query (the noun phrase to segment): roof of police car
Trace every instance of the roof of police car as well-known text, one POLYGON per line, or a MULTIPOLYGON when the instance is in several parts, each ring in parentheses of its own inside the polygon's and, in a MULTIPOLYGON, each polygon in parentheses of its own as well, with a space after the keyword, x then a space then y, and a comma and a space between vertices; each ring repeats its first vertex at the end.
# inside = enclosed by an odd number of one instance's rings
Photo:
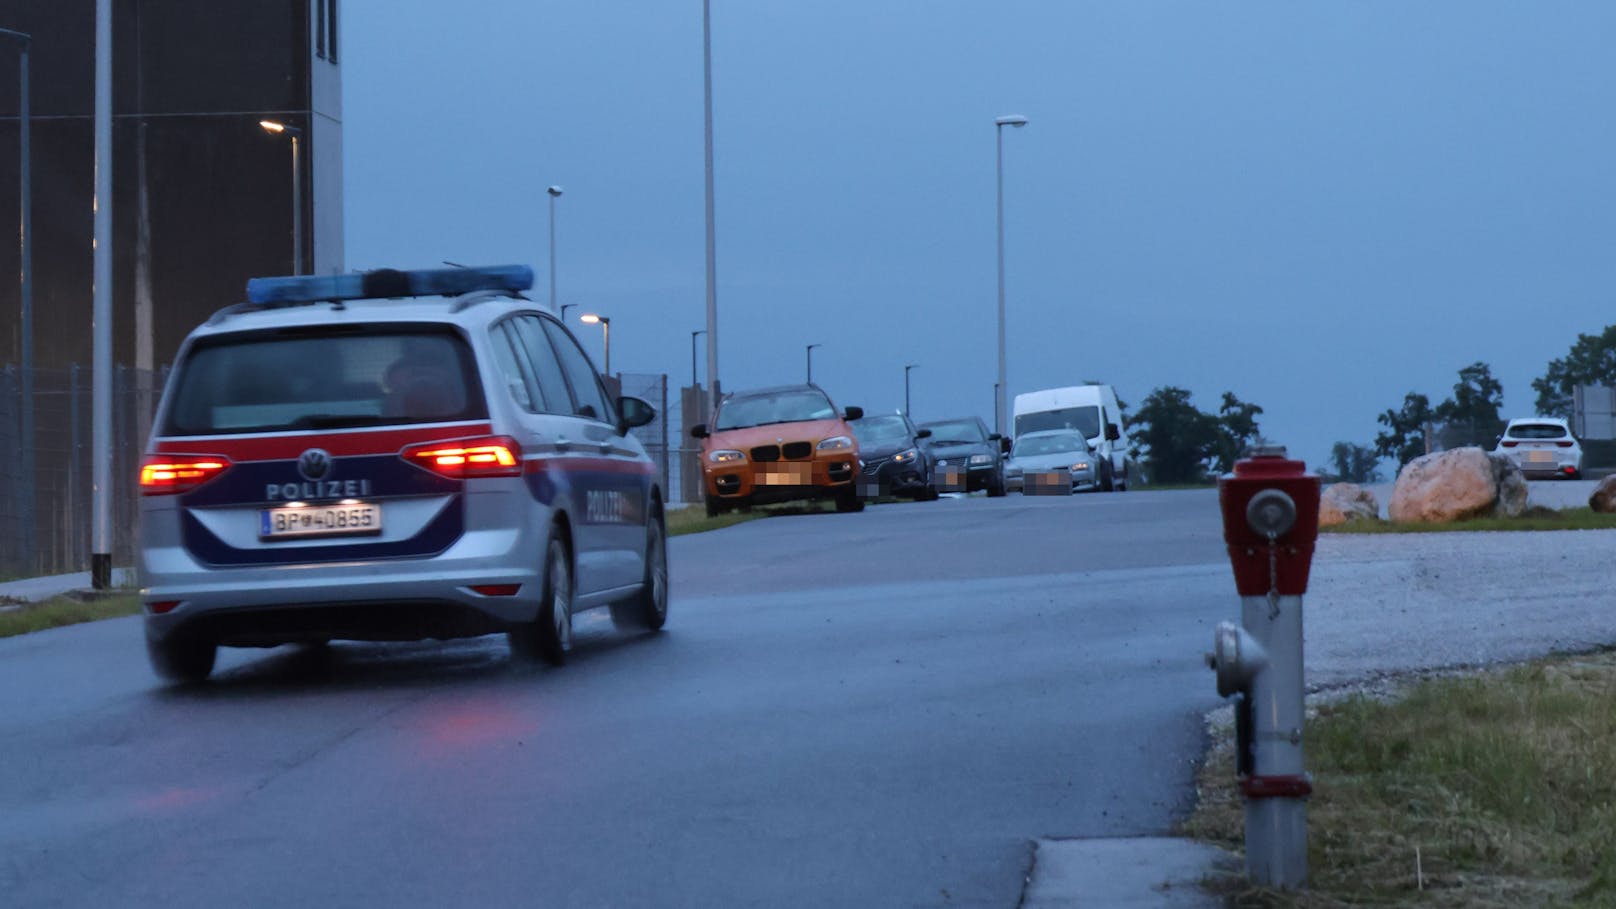
POLYGON ((517 310, 555 315, 546 306, 513 295, 487 291, 477 291, 451 297, 418 297, 347 300, 340 303, 319 302, 301 305, 238 310, 218 314, 192 332, 193 337, 288 327, 413 322, 482 326, 517 310))

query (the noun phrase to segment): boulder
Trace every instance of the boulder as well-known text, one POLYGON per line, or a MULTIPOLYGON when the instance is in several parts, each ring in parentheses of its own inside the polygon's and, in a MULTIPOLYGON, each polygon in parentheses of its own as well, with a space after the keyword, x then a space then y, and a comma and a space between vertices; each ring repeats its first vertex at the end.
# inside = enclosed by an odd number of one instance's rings
POLYGON ((1506 457, 1489 453, 1478 447, 1466 447, 1422 456, 1404 466, 1395 483, 1388 511, 1392 521, 1442 523, 1487 516, 1518 517, 1526 507, 1527 487, 1520 470, 1506 457))
POLYGON ((1378 521, 1380 517, 1379 503, 1372 492, 1357 485, 1349 483, 1335 483, 1324 488, 1321 495, 1319 525, 1323 527, 1335 526, 1358 520, 1378 521))
POLYGON ((1616 474, 1603 478, 1589 498, 1589 506, 1594 512, 1603 513, 1616 513, 1616 474))

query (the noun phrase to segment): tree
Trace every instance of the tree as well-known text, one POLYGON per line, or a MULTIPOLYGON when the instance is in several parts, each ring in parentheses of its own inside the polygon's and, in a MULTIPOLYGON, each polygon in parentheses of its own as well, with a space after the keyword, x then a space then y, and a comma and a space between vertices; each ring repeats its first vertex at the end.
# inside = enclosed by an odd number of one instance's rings
POLYGON ((1580 334, 1566 356, 1549 362, 1545 375, 1532 381, 1532 387, 1538 394, 1536 401, 1537 414, 1547 416, 1557 416, 1569 420, 1572 416, 1573 388, 1579 385, 1616 385, 1616 325, 1610 325, 1598 335, 1580 334))
POLYGON ((1447 424, 1465 424, 1473 426, 1486 426, 1490 431, 1493 425, 1501 422, 1500 413, 1503 391, 1501 383, 1490 375, 1490 368, 1486 363, 1478 361, 1459 370, 1459 381, 1453 387, 1453 395, 1436 407, 1434 414, 1437 419, 1447 424))
POLYGON ((1218 473, 1232 472, 1234 463, 1249 446, 1260 437, 1259 428, 1255 417, 1263 413, 1261 406, 1241 401, 1231 392, 1224 392, 1217 419, 1218 439, 1215 468, 1218 473))
POLYGON ((1143 455, 1150 481, 1157 484, 1191 483, 1204 481, 1208 461, 1218 455, 1221 436, 1218 418, 1201 411, 1190 403, 1190 392, 1179 387, 1168 386, 1154 389, 1128 424, 1134 440, 1144 448, 1143 455))
POLYGON ((1380 456, 1393 459, 1400 465, 1425 454, 1425 429, 1433 416, 1428 397, 1411 391, 1405 397, 1401 410, 1388 410, 1377 417, 1377 421, 1388 428, 1377 435, 1374 441, 1374 451, 1380 456))
POLYGON ((1332 475, 1336 481, 1362 484, 1379 482, 1381 478, 1379 467, 1379 454, 1374 447, 1339 441, 1332 446, 1330 458, 1333 469, 1332 475))

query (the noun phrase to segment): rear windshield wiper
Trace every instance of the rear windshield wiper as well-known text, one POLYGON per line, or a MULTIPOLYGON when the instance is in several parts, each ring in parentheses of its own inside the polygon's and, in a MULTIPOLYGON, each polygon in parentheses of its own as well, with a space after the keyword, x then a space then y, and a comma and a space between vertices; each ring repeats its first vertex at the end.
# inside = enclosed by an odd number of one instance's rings
POLYGON ((401 422, 373 414, 314 414, 302 417, 290 424, 292 428, 322 429, 355 426, 375 425, 385 422, 401 422))

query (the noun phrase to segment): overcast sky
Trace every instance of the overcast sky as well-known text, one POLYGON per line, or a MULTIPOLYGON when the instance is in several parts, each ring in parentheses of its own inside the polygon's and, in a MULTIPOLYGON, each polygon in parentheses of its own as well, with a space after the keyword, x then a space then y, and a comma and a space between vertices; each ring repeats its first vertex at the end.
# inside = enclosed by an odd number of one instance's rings
MULTIPOLYGON (((1616 5, 1608 2, 1066 2, 1062 0, 713 0, 720 372, 727 389, 802 380, 805 344, 816 341, 815 376, 837 402, 876 411, 902 407, 904 363, 912 363, 916 419, 976 414, 992 422, 995 373, 994 116, 1024 113, 1031 125, 1005 133, 1010 393, 1102 379, 1135 407, 1156 386, 1183 385, 1210 411, 1226 389, 1264 407, 1263 432, 1315 464, 1336 440, 1371 441, 1377 415, 1412 389, 1444 398, 1462 365, 1485 359, 1505 385, 1507 416, 1530 413, 1533 380, 1582 333, 1616 322, 1615 198, 1616 5)), ((529 261, 547 294, 546 184, 558 184, 558 295, 599 363, 599 328, 576 324, 580 310, 613 318, 612 370, 662 372, 689 382, 690 331, 704 327, 701 0, 348 0, 343 24, 347 251, 350 268, 529 261)))

